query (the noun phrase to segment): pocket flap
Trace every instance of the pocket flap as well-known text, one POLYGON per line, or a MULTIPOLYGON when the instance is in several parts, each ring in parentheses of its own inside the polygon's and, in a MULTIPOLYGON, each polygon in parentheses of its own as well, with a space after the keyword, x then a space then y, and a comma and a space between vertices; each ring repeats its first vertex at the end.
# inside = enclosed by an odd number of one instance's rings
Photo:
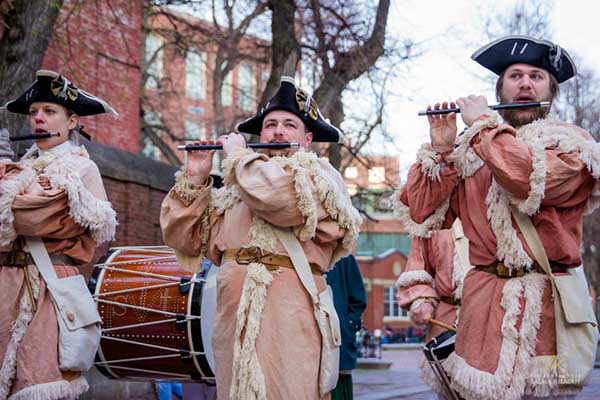
POLYGON ((567 321, 572 324, 585 323, 589 323, 597 325, 597 322, 588 293, 588 290, 583 279, 576 275, 559 275, 555 277, 555 281, 559 294, 560 301, 562 305, 564 314, 567 321))
POLYGON ((94 301, 82 275, 77 275, 56 280, 49 282, 48 287, 60 316, 64 321, 69 330, 73 330, 93 324, 102 322, 94 301))

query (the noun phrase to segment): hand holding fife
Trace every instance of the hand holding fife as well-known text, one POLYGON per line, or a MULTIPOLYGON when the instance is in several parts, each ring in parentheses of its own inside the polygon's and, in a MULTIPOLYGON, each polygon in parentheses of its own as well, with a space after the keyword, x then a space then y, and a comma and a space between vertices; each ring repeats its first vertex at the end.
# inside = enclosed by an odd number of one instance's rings
POLYGON ((434 309, 433 305, 429 302, 424 302, 411 311, 411 314, 413 322, 418 325, 423 325, 427 324, 429 319, 433 316, 434 309))
MULTIPOLYGON (((188 151, 187 156, 187 160, 188 178, 189 182, 198 187, 203 187, 211 170, 215 151, 195 151, 188 151)), ((192 144, 200 145, 215 144, 215 141, 211 140, 203 140, 201 141, 196 141, 192 144)))
POLYGON ((458 98, 457 103, 460 109, 462 118, 465 124, 470 127, 479 117, 491 110, 488 106, 486 98, 484 96, 470 95, 467 97, 458 98))
MULTIPOLYGON (((450 114, 436 115, 428 115, 428 119, 430 127, 430 139, 433 150, 442 153, 454 150, 453 149, 457 134, 456 117, 456 113, 448 113, 450 114)), ((444 102, 442 103, 435 103, 434 110, 453 108, 457 107, 454 102, 444 102)), ((433 109, 429 105, 428 110, 433 109)))
POLYGON ((225 155, 226 157, 233 151, 240 148, 246 148, 246 142, 244 138, 241 134, 231 133, 226 135, 222 135, 217 141, 217 142, 222 144, 225 155))

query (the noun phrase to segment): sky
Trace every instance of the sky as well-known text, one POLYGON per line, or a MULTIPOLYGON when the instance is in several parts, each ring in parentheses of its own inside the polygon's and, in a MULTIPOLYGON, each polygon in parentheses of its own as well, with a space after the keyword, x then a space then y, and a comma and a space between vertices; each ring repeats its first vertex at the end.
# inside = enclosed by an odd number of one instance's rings
MULTIPOLYGON (((424 54, 399 70, 399 76, 392 81, 388 97, 385 122, 387 130, 396 139, 395 146, 375 142, 370 145, 369 152, 399 156, 401 169, 405 173, 414 160, 419 146, 428 139, 428 126, 426 117, 417 117, 417 112, 438 101, 451 100, 471 94, 484 94, 491 105, 496 103, 492 85, 481 78, 494 75, 471 60, 471 54, 487 42, 481 27, 482 13, 491 7, 501 8, 515 3, 509 0, 492 2, 469 0, 458 0, 446 1, 392 0, 388 25, 391 39, 409 36, 417 40, 424 54)), ((579 0, 555 0, 551 16, 552 40, 560 45, 570 53, 578 55, 588 67, 595 69, 600 75, 600 25, 596 17, 600 14, 600 2, 579 0)))

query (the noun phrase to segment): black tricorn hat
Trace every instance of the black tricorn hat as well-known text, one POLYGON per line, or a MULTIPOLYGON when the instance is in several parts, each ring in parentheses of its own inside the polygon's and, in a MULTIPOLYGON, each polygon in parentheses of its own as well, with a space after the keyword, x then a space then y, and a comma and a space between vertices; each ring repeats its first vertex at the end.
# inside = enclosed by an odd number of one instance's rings
POLYGON ((38 70, 36 73, 36 80, 26 89, 24 93, 17 98, 6 103, 5 108, 10 112, 22 114, 29 114, 30 105, 35 102, 48 102, 62 105, 80 116, 89 116, 109 112, 115 115, 118 115, 114 109, 105 101, 74 86, 70 81, 60 74, 56 72, 47 70, 38 70))
POLYGON ((561 47, 549 41, 537 39, 528 36, 516 35, 501 38, 484 46, 478 50, 472 55, 472 59, 488 69, 499 75, 508 67, 513 64, 522 63, 532 65, 543 69, 547 71, 556 78, 559 83, 566 81, 577 74, 576 68, 572 59, 566 51, 561 47))
POLYGON ((240 123, 236 126, 236 131, 256 135, 260 135, 262 128, 262 122, 266 115, 272 111, 279 110, 287 111, 299 117, 305 125, 308 131, 312 132, 314 142, 333 142, 343 144, 347 143, 342 131, 325 120, 321 114, 313 97, 302 89, 297 87, 293 78, 286 76, 282 76, 280 87, 276 93, 258 113, 257 115, 246 120, 240 123))

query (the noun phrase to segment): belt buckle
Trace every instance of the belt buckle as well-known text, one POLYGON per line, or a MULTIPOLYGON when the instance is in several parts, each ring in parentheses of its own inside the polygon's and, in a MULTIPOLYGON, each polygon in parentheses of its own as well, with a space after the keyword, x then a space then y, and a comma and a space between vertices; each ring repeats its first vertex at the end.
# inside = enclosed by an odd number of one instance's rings
POLYGON ((240 248, 236 253, 236 263, 240 264, 241 265, 247 265, 251 263, 251 262, 255 262, 259 260, 263 257, 262 251, 260 248, 256 247, 250 247, 248 248, 240 248), (254 257, 245 260, 241 260, 240 258, 242 250, 243 251, 247 251, 251 253, 249 254, 254 257))
POLYGON ((7 264, 8 265, 16 267, 17 266, 26 266, 28 263, 29 257, 29 253, 28 253, 21 251, 10 251, 9 254, 7 264))

